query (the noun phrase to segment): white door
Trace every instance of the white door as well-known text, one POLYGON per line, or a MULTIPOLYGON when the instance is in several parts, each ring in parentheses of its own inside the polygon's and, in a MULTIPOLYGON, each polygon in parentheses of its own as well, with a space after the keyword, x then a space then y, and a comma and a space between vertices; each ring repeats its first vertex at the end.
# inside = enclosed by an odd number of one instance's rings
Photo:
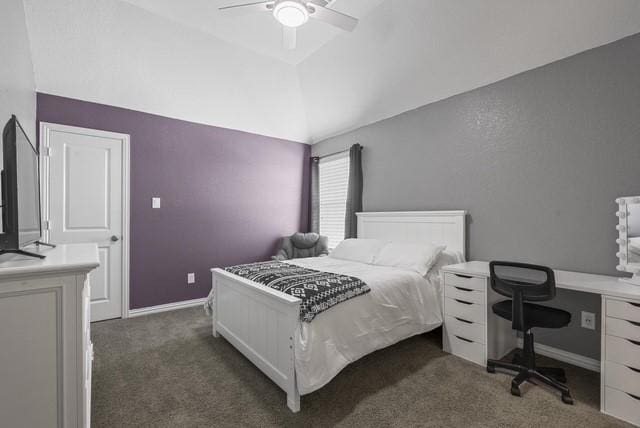
POLYGON ((43 169, 45 217, 48 221, 46 236, 52 244, 95 242, 99 247, 100 266, 89 275, 91 303, 91 321, 123 317, 123 286, 126 279, 124 275, 127 260, 123 258, 123 230, 126 222, 125 201, 126 185, 125 181, 128 151, 128 135, 49 124, 43 124, 42 128, 44 155, 43 169))

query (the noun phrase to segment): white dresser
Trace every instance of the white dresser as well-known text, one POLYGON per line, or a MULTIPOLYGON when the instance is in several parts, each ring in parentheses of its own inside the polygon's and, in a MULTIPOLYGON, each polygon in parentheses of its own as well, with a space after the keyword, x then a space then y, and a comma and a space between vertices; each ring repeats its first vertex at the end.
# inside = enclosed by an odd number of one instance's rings
POLYGON ((3 428, 24 427, 32 428, 47 427, 90 427, 91 365, 93 351, 90 339, 89 288, 87 282, 88 273, 99 265, 97 245, 93 244, 73 244, 53 248, 41 247, 39 252, 48 256, 42 260, 14 255, 4 255, 0 258, 0 424, 3 428))
MULTIPOLYGON (((601 389, 601 411, 636 425, 640 426, 640 287, 619 281, 617 277, 555 270, 557 288, 601 295, 602 300, 601 389)), ((472 261, 443 267, 444 288, 443 299, 444 316, 443 335, 443 347, 445 351, 484 366, 487 359, 500 359, 517 346, 515 333, 511 328, 511 323, 494 315, 491 308, 492 304, 505 298, 492 291, 489 280, 489 267, 487 262, 472 261)))

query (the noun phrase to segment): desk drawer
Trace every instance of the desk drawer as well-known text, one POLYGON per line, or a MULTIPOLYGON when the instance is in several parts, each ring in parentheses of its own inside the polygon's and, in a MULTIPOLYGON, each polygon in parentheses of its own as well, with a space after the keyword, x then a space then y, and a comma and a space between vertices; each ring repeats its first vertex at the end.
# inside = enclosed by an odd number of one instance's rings
POLYGON ((450 316, 485 325, 486 314, 485 305, 471 302, 463 301, 459 299, 452 299, 447 297, 445 300, 445 307, 444 314, 450 316))
POLYGON ((640 425, 640 397, 634 397, 629 394, 613 388, 605 387, 604 396, 604 408, 606 413, 629 422, 636 425, 640 425))
POLYGON ((640 369, 636 369, 610 361, 605 361, 605 385, 640 397, 640 369))
POLYGON ((633 341, 629 339, 625 339, 614 336, 606 335, 605 342, 606 349, 605 350, 605 360, 614 362, 635 368, 640 369, 640 341, 633 341))
POLYGON ((448 333, 446 338, 450 345, 451 353, 455 355, 480 365, 486 365, 485 349, 485 345, 448 333))
POLYGON ((606 299, 606 316, 611 317, 628 320, 629 321, 640 322, 640 303, 630 302, 611 299, 606 299))
POLYGON ((630 339, 640 341, 640 322, 629 321, 622 319, 607 317, 606 320, 606 334, 616 336, 622 338, 630 339))
POLYGON ((474 303, 485 304, 485 292, 459 286, 454 286, 447 285, 445 288, 445 296, 451 298, 474 303))
POLYGON ((487 282, 486 278, 480 277, 476 277, 458 274, 448 273, 444 274, 445 285, 456 286, 474 290, 485 291, 487 286, 487 282))
POLYGON ((481 324, 467 321, 447 315, 445 318, 445 327, 447 334, 451 334, 474 341, 475 342, 484 344, 486 343, 485 334, 485 326, 481 324))

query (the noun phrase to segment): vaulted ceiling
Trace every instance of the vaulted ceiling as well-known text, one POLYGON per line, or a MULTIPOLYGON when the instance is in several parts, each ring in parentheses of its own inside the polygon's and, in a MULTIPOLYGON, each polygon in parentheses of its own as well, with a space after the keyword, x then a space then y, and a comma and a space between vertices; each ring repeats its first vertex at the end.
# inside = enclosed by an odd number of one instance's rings
POLYGON ((281 27, 268 13, 235 17, 222 15, 216 8, 229 4, 230 0, 24 0, 36 81, 38 91, 144 111, 171 117, 304 142, 314 142, 400 113, 475 88, 609 42, 640 32, 640 1, 629 0, 337 0, 331 7, 361 19, 354 33, 346 33, 321 22, 311 21, 298 30, 298 47, 292 52, 281 47, 281 27))

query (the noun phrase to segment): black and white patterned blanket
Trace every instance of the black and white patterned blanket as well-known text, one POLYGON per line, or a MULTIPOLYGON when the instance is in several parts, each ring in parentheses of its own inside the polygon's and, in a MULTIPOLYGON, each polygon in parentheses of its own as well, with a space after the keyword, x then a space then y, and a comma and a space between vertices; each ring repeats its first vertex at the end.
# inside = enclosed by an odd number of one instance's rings
POLYGON ((225 271, 256 282, 298 298, 302 300, 300 307, 300 320, 306 322, 311 322, 316 315, 342 302, 370 291, 369 287, 361 280, 354 277, 333 273, 319 271, 277 261, 267 261, 240 265, 224 268, 225 271))

